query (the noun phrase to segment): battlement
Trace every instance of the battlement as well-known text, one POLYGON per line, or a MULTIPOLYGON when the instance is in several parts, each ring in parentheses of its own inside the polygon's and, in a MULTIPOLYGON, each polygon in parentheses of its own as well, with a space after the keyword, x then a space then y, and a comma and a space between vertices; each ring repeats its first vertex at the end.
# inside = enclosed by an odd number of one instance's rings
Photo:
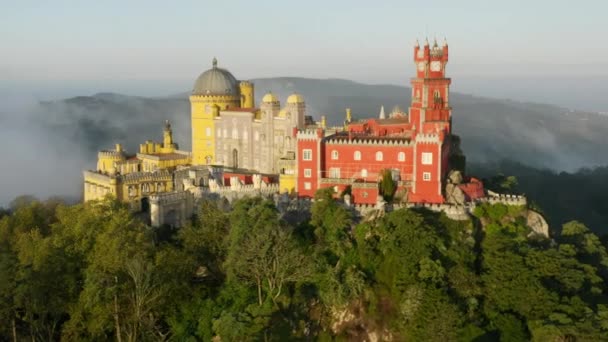
POLYGON ((329 144, 344 145, 356 145, 389 146, 412 146, 413 142, 408 138, 374 137, 375 136, 365 137, 360 137, 354 136, 351 140, 347 137, 338 136, 330 137, 325 141, 329 144))
POLYGON ((422 61, 431 59, 440 60, 447 63, 448 57, 448 46, 447 41, 444 37, 444 41, 442 45, 438 44, 435 38, 432 48, 430 45, 427 38, 425 41, 424 46, 421 47, 417 39, 414 48, 414 61, 422 61))
POLYGON ((442 140, 439 134, 435 134, 433 133, 427 134, 421 133, 416 135, 415 139, 416 143, 429 143, 429 144, 433 143, 437 144, 441 143, 442 140))
POLYGON ((319 129, 301 129, 297 130, 296 136, 298 140, 317 140, 323 137, 323 130, 319 129))
POLYGON ((115 178, 111 176, 106 174, 94 171, 90 171, 86 170, 88 171, 83 171, 83 174, 85 181, 90 180, 100 182, 109 182, 110 179, 115 178))
POLYGON ((149 196, 150 203, 153 203, 163 205, 174 203, 178 203, 187 199, 193 195, 187 191, 173 191, 171 192, 157 193, 149 196))
POLYGON ((101 159, 105 158, 110 159, 114 159, 118 160, 126 158, 125 154, 121 151, 109 150, 102 150, 98 152, 98 158, 101 159))
POLYGON ((527 198, 521 195, 501 194, 493 192, 488 189, 488 196, 478 199, 477 202, 483 203, 496 204, 500 203, 501 204, 508 205, 523 206, 527 206, 527 198))
POLYGON ((240 97, 236 95, 218 95, 211 94, 207 95, 190 95, 190 101, 198 101, 203 102, 210 101, 208 102, 228 101, 232 101, 236 100, 234 99, 240 97))
POLYGON ((135 172, 122 176, 126 184, 145 182, 165 181, 173 179, 171 173, 167 170, 163 169, 158 171, 152 172, 135 172))

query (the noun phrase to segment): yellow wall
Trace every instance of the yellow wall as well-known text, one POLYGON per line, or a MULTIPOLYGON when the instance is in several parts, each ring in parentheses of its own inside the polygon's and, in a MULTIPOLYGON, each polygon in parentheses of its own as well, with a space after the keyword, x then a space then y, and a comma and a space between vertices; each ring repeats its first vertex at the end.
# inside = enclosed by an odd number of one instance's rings
POLYGON ((140 210, 140 202, 142 198, 159 192, 157 188, 158 184, 163 184, 163 192, 168 192, 173 191, 173 182, 171 178, 163 180, 144 181, 126 184, 123 183, 121 187, 121 195, 120 200, 124 202, 130 202, 135 205, 134 209, 140 210), (146 193, 144 193, 142 187, 144 183, 147 183, 149 187, 149 191, 146 193), (134 189, 130 194, 129 187, 134 187, 134 189))
POLYGON ((254 98, 254 87, 252 83, 247 81, 241 81, 239 87, 240 87, 241 99, 241 107, 244 108, 253 108, 255 107, 254 98))
POLYGON ((173 168, 177 166, 183 165, 187 165, 191 163, 190 158, 184 154, 184 158, 176 159, 169 159, 161 160, 154 156, 148 156, 139 154, 138 157, 142 162, 142 166, 141 170, 144 172, 150 172, 161 169, 169 168, 173 168))
POLYGON ((108 176, 101 175, 97 173, 87 171, 84 175, 84 201, 103 199, 107 195, 114 196, 120 198, 122 194, 115 178, 108 176))
POLYGON ((202 95, 190 95, 192 126, 192 165, 203 165, 207 164, 207 157, 209 157, 209 162, 212 164, 216 163, 215 156, 215 133, 214 114, 213 107, 216 106, 221 110, 225 110, 229 107, 234 108, 239 108, 241 103, 240 96, 218 96, 212 95, 208 96, 202 95))
POLYGON ((294 174, 280 174, 279 179, 279 188, 281 193, 286 192, 290 194, 295 192, 296 180, 296 175, 294 174))

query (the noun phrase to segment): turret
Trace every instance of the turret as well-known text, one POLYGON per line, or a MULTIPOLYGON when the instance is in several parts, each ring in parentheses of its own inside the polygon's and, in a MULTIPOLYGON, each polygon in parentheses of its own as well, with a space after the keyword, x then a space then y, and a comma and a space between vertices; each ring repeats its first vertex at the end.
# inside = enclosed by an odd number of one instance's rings
POLYGON ((251 82, 247 81, 241 81, 239 85, 241 97, 241 107, 244 108, 253 108, 255 107, 254 96, 254 86, 251 82))
POLYGON ((346 108, 346 117, 344 123, 344 129, 347 130, 347 126, 352 122, 352 113, 351 108, 346 108))
POLYGON ((305 128, 305 101, 302 95, 296 93, 292 93, 287 99, 287 104, 285 108, 291 113, 292 124, 299 128, 305 128))
POLYGON ((278 115, 280 110, 280 103, 276 96, 271 92, 267 92, 262 99, 262 104, 261 102, 260 107, 262 114, 262 119, 267 120, 272 120, 273 117, 278 115))
POLYGON ((171 125, 168 119, 167 121, 166 119, 163 134, 163 146, 164 148, 168 148, 173 147, 172 132, 171 125))

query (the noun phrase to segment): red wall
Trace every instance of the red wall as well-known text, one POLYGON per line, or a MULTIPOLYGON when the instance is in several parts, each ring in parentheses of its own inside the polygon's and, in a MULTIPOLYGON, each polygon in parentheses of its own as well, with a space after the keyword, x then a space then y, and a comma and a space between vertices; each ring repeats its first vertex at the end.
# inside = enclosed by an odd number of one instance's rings
POLYGON ((441 174, 441 162, 443 158, 441 147, 441 145, 434 143, 418 143, 416 147, 416 163, 417 163, 415 179, 415 185, 408 197, 408 202, 423 203, 443 203, 444 199, 441 193, 441 183, 442 179, 441 174), (422 155, 424 152, 433 154, 432 164, 428 165, 422 165, 422 155), (431 177, 430 181, 425 181, 422 175, 426 172, 430 173, 431 177))
POLYGON ((368 181, 376 182, 383 169, 399 169, 402 180, 411 180, 413 171, 413 165, 414 161, 413 150, 412 146, 393 146, 371 145, 341 144, 326 144, 325 148, 324 163, 325 167, 322 171, 322 177, 330 178, 330 168, 340 168, 340 178, 351 179, 361 179, 368 181), (383 161, 376 161, 376 152, 383 151, 383 161), (405 152, 405 162, 398 161, 398 152, 405 152), (354 160, 355 151, 361 151, 361 160, 354 160), (361 169, 366 169, 368 173, 368 177, 361 177, 361 169), (332 151, 338 151, 338 160, 332 159, 332 151))
POLYGON ((313 197, 318 187, 318 165, 320 158, 322 158, 320 149, 318 148, 320 140, 298 139, 297 144, 297 190, 299 197, 313 197), (307 161, 303 159, 303 149, 312 149, 312 161, 307 161), (304 171, 306 169, 311 169, 312 174, 310 178, 306 178, 304 171), (311 182, 311 187, 308 191, 305 187, 306 182, 311 182))

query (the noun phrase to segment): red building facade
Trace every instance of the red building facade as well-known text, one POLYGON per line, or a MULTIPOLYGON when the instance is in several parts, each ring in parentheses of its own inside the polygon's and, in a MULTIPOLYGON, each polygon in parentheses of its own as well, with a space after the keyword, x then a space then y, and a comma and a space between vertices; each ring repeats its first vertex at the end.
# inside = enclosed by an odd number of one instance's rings
POLYGON ((448 159, 450 153, 451 111, 449 104, 449 88, 451 80, 446 78, 445 69, 448 59, 448 47, 446 42, 440 47, 435 43, 431 48, 427 42, 422 48, 417 43, 414 49, 414 61, 416 65, 416 77, 411 79, 412 93, 412 101, 407 114, 395 114, 388 118, 371 119, 347 123, 344 131, 328 135, 321 129, 313 130, 303 130, 296 132, 297 146, 297 175, 296 190, 299 197, 313 197, 317 189, 331 186, 339 193, 350 186, 352 193, 352 202, 360 204, 375 204, 379 194, 378 183, 384 170, 390 170, 399 190, 407 192, 407 201, 417 203, 444 203, 444 197, 442 193, 444 181, 449 170, 448 159))

